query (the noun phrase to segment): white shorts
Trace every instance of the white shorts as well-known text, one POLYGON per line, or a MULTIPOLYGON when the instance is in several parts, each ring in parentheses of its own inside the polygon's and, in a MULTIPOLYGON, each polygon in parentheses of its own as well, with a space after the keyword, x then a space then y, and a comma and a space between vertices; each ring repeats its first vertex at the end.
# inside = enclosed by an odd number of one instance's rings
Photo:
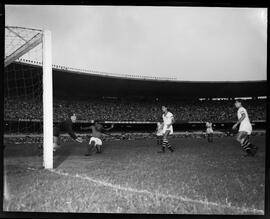
POLYGON ((91 137, 89 143, 90 145, 93 141, 95 143, 95 147, 97 145, 102 145, 102 143, 101 139, 95 137, 91 137))
POLYGON ((239 128, 239 132, 247 132, 248 135, 250 135, 252 131, 252 125, 249 123, 241 123, 239 128))
POLYGON ((171 125, 168 129, 167 125, 164 125, 163 130, 163 134, 167 133, 165 132, 169 130, 169 132, 170 130, 169 135, 173 134, 173 126, 171 125))
POLYGON ((207 128, 206 133, 209 134, 213 133, 213 129, 209 128, 207 128))

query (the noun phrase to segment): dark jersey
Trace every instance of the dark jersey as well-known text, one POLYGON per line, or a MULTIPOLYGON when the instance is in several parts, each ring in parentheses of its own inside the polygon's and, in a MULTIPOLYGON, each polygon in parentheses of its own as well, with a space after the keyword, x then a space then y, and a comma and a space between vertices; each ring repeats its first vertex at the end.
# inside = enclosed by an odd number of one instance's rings
POLYGON ((102 125, 101 124, 98 124, 90 126, 90 128, 92 131, 92 137, 101 138, 102 134, 102 132, 103 132, 105 131, 102 125))
POLYGON ((76 139, 77 137, 74 132, 72 127, 72 123, 71 119, 66 119, 68 120, 65 120, 56 125, 53 130, 53 136, 58 137, 59 137, 61 133, 67 133, 69 134, 71 138, 76 139))

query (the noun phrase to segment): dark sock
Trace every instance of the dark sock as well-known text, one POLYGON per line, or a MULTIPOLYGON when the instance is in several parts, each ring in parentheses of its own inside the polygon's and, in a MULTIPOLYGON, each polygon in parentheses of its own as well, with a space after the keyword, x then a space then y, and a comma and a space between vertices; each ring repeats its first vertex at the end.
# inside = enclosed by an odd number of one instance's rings
POLYGON ((165 152, 166 141, 162 141, 161 147, 161 151, 159 152, 165 152))
POLYGON ((252 154, 251 147, 250 148, 251 144, 248 139, 245 139, 242 144, 242 147, 245 152, 249 155, 251 155, 252 154))
POLYGON ((167 146, 171 153, 172 152, 174 151, 174 150, 170 144, 171 143, 167 142, 167 146))

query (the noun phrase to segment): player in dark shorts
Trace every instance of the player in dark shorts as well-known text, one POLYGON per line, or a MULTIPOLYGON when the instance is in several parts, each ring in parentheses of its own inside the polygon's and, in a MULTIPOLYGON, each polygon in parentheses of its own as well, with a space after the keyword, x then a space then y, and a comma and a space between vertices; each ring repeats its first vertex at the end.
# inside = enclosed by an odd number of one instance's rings
POLYGON ((68 116, 68 118, 62 121, 54 127, 53 131, 53 135, 54 151, 58 148, 59 148, 60 144, 60 134, 63 133, 68 133, 72 139, 80 143, 82 143, 82 139, 79 137, 77 137, 73 130, 73 123, 75 123, 77 118, 75 114, 73 113, 69 113, 68 116))
MULTIPOLYGON (((73 130, 73 124, 76 120, 77 118, 75 114, 73 113, 69 113, 67 119, 65 119, 56 125, 53 129, 53 150, 56 151, 60 146, 60 135, 63 133, 68 133, 72 139, 80 143, 82 143, 82 138, 76 136, 76 135, 73 130)), ((39 147, 40 151, 39 156, 41 156, 43 152, 43 147, 41 144, 39 147)))
POLYGON ((88 127, 83 127, 80 129, 85 130, 91 129, 92 133, 91 132, 91 137, 89 143, 89 145, 87 145, 87 154, 86 152, 85 156, 90 156, 92 153, 93 148, 96 148, 96 153, 101 153, 102 139, 102 135, 106 133, 106 132, 110 130, 114 127, 113 123, 110 128, 104 128, 102 124, 101 125, 99 121, 95 121, 94 123, 95 124, 88 127))

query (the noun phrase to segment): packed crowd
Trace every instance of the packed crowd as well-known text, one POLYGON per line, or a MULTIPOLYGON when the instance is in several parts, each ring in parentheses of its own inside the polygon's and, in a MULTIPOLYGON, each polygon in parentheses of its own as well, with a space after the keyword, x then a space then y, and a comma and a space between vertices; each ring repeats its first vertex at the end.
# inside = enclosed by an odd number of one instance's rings
POLYGON ((8 99, 5 98, 4 103, 4 119, 11 120, 27 119, 31 120, 38 119, 42 118, 42 105, 40 101, 28 100, 8 99))
MULTIPOLYGON (((93 99, 86 101, 77 101, 55 100, 54 103, 54 121, 60 121, 70 111, 77 113, 78 120, 86 120, 127 121, 157 121, 161 119, 161 103, 154 101, 133 100, 103 99, 93 99)), ((173 113, 178 121, 211 121, 215 122, 228 121, 236 121, 236 109, 235 109, 232 101, 198 101, 166 101, 170 111, 173 113)), ((42 119, 42 107, 41 102, 37 101, 23 100, 5 99, 4 104, 4 116, 5 120, 31 119, 42 119)), ((266 100, 248 100, 243 102, 244 107, 247 109, 251 120, 266 120, 266 100)))

